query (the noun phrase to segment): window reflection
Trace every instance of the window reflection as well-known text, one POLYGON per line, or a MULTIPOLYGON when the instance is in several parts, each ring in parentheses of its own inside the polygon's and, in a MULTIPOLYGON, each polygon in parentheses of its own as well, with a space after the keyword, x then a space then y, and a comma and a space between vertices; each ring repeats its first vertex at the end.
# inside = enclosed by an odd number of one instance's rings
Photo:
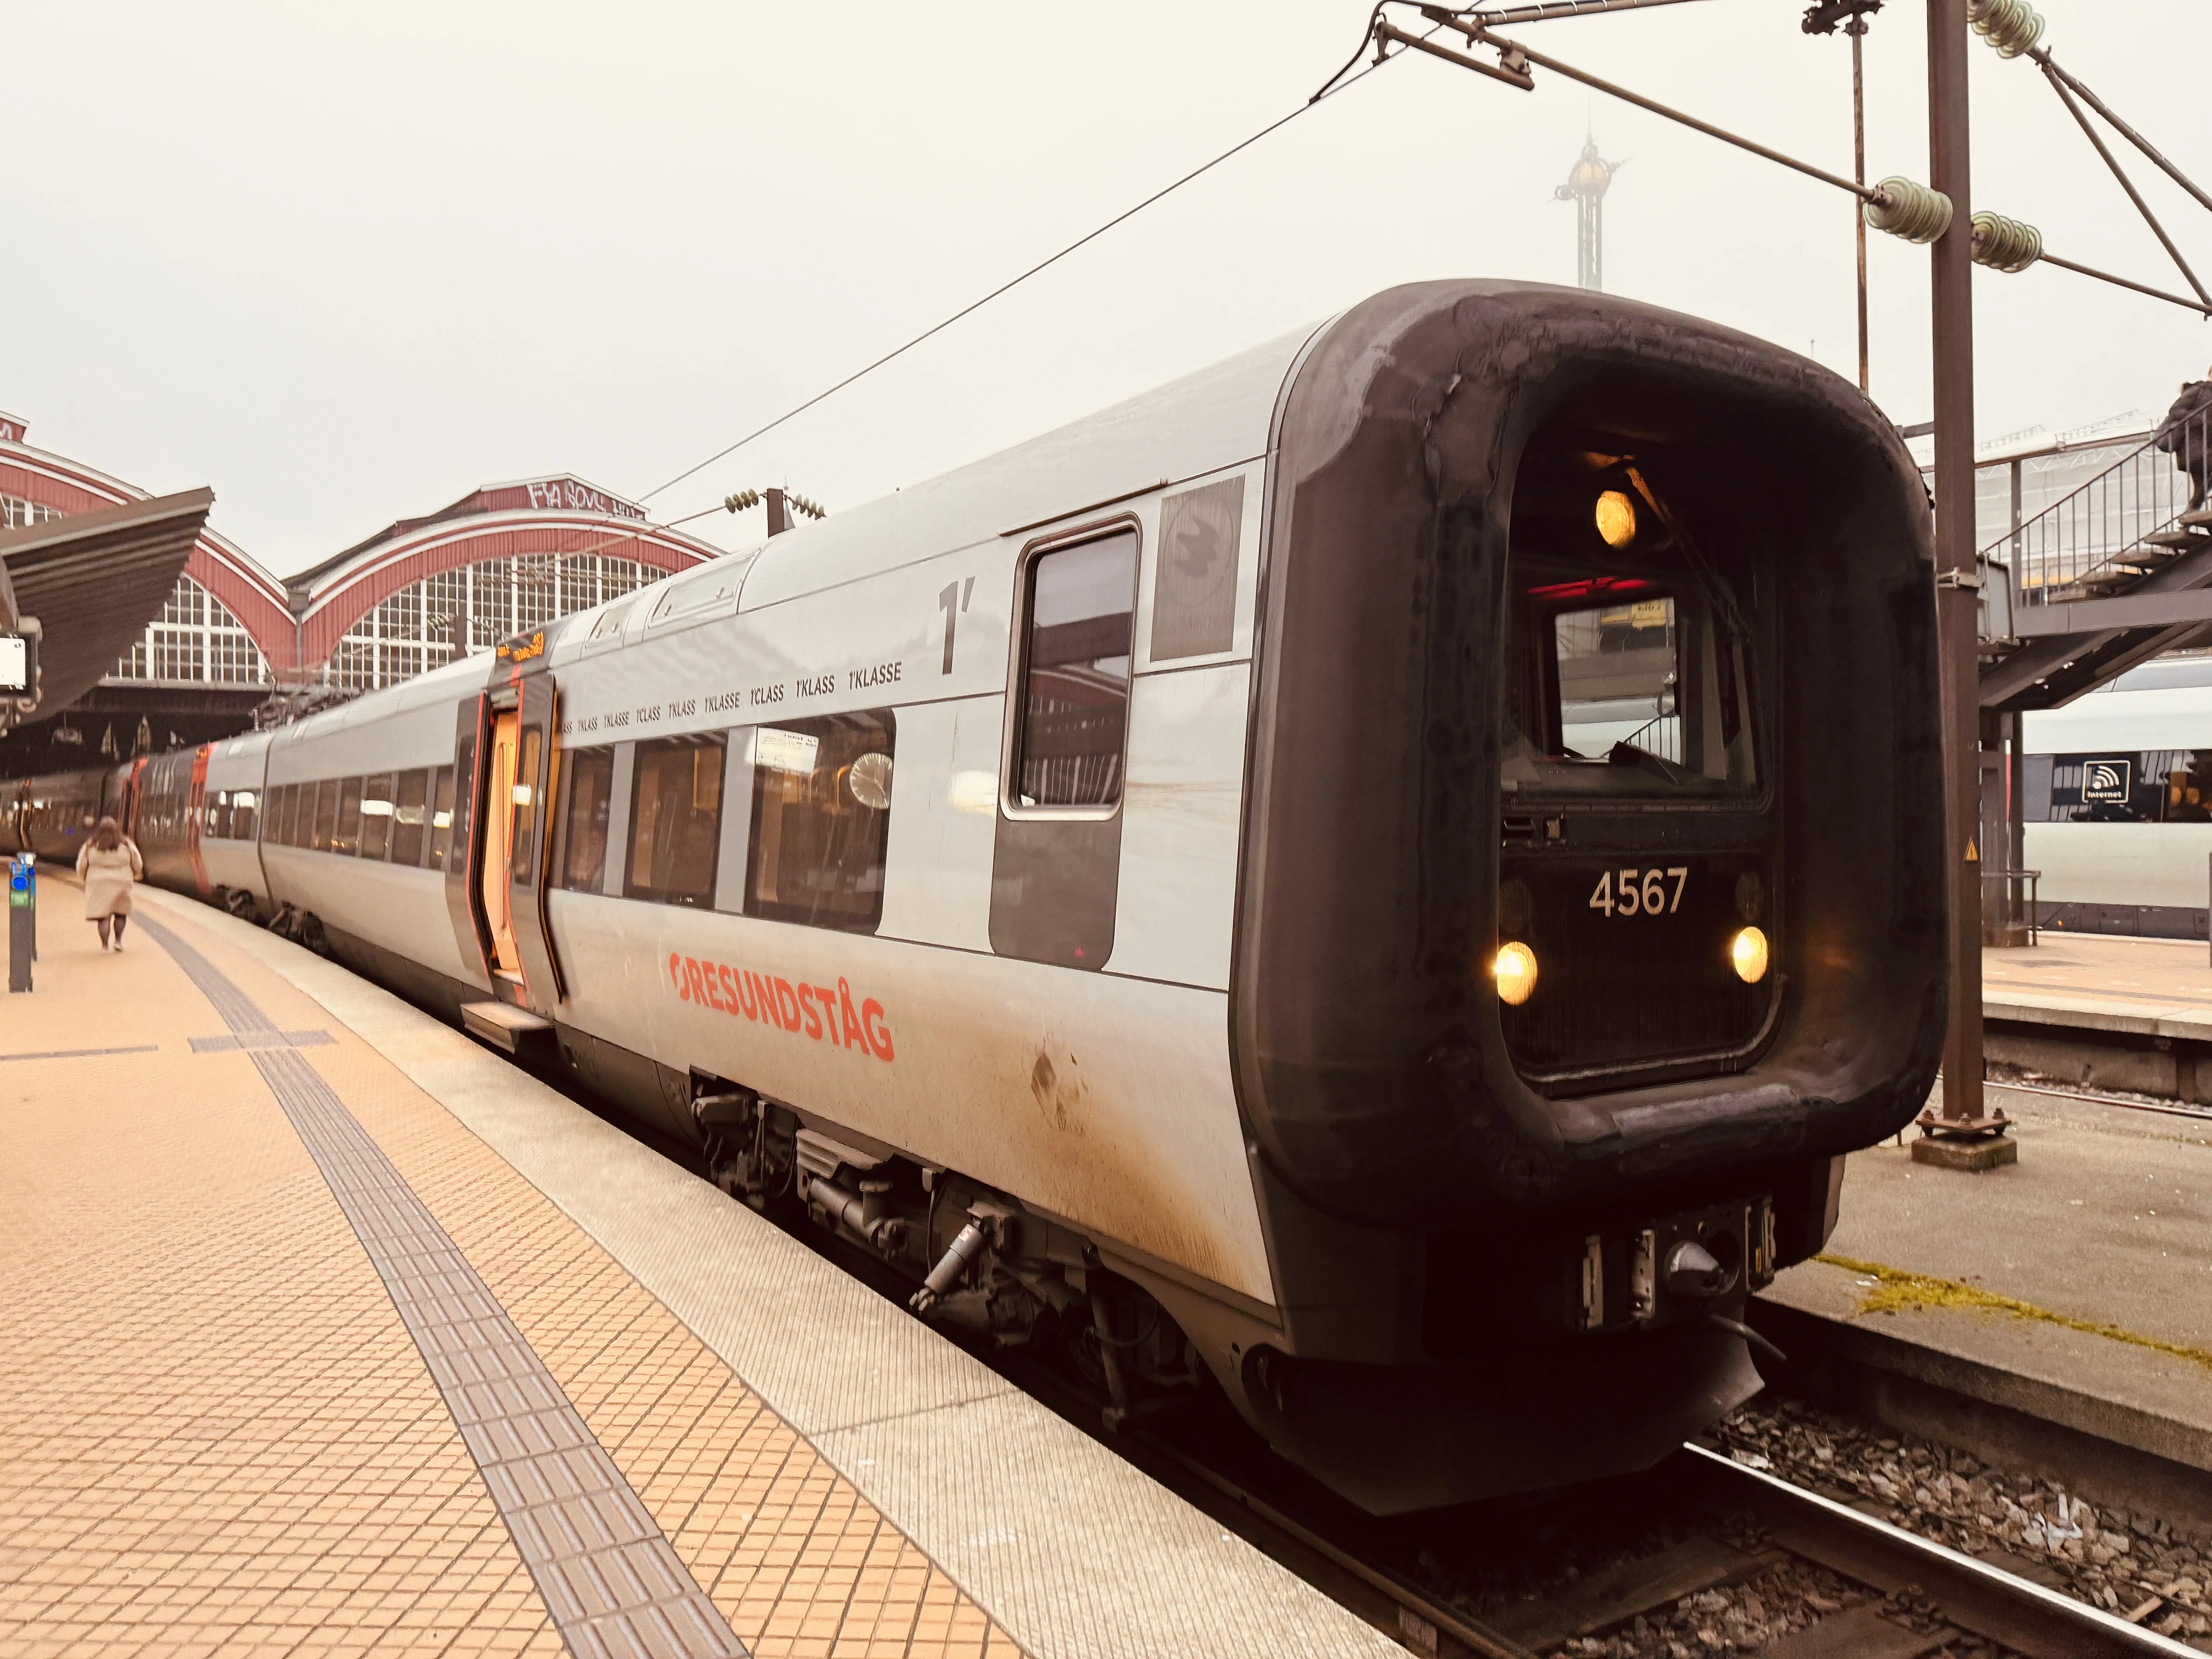
POLYGON ((746 915, 824 927, 871 932, 880 920, 884 893, 884 859, 894 775, 895 720, 889 710, 795 720, 753 732, 753 803, 744 908, 746 915))
POLYGON ((1044 554, 1029 568, 1028 620, 1018 747, 1012 787, 1017 805, 1026 806, 1109 806, 1121 799, 1139 541, 1133 531, 1124 533, 1044 554))

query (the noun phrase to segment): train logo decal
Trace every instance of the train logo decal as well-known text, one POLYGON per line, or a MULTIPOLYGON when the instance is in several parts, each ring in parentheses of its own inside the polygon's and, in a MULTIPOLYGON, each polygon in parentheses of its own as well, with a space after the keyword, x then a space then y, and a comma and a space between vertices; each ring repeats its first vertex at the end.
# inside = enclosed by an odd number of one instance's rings
POLYGON ((2125 803, 2130 800, 2133 763, 2131 760, 2114 758, 2089 761, 2084 766, 2081 797, 2086 803, 2096 801, 2125 803))
POLYGON ((855 1002, 848 981, 841 976, 836 986, 800 984, 671 951, 668 964, 672 983, 680 999, 726 1014, 768 1024, 813 1040, 857 1048, 888 1063, 896 1056, 884 1005, 872 997, 855 1002))

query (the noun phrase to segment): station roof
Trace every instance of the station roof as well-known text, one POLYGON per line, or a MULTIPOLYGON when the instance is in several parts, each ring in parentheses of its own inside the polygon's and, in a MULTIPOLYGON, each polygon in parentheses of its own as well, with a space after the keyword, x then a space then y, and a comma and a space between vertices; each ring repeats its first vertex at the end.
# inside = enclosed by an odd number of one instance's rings
POLYGON ((214 496, 204 488, 70 515, 0 533, 0 566, 13 590, 17 614, 39 619, 42 708, 62 708, 88 691, 143 632, 148 617, 159 613, 200 538, 214 496))
POLYGON ((566 472, 484 486, 431 514, 397 520, 354 544, 286 579, 295 608, 302 608, 357 559, 422 529, 453 520, 505 511, 559 509, 645 522, 647 515, 642 507, 566 472))

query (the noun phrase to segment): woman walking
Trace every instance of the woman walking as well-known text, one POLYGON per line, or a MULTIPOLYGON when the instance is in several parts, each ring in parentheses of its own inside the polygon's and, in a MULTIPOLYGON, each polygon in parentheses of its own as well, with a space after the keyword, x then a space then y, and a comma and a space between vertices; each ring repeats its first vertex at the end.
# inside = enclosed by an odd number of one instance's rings
POLYGON ((83 884, 86 918, 96 923, 103 951, 109 950, 112 927, 113 949, 120 951, 130 911, 133 883, 143 878, 143 860, 135 843, 123 835, 114 817, 102 817, 79 856, 76 868, 83 884))

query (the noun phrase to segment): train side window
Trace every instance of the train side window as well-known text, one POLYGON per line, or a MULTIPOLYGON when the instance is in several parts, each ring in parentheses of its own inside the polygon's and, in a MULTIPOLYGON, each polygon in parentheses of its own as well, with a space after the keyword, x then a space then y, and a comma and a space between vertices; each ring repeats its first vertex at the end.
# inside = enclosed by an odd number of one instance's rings
POLYGON ((362 811, 359 856, 380 861, 386 859, 390 848, 395 792, 394 775, 389 774, 369 776, 364 782, 361 806, 362 811))
POLYGON ((722 796, 725 735, 719 732, 639 743, 635 753, 625 896, 659 902, 711 908, 714 900, 722 796))
POLYGON ((1112 807, 1121 795, 1138 556, 1137 535, 1127 532, 1048 552, 1033 560, 1027 570, 1027 622, 1014 766, 1009 787, 1016 808, 1112 807))
POLYGON ((393 798, 394 808, 391 836, 390 862, 411 867, 419 866, 422 861, 428 775, 424 769, 414 769, 398 775, 393 798))
POLYGON ((333 830, 337 817, 339 783, 337 779, 325 779, 314 785, 315 802, 312 826, 311 849, 319 852, 331 851, 333 830))
POLYGON ((336 817, 328 849, 332 853, 350 856, 356 854, 360 846, 363 779, 354 777, 340 781, 336 817))
POLYGON ((895 715, 887 709, 802 720, 757 729, 752 735, 753 792, 744 912, 760 918, 848 931, 872 932, 881 919, 896 732, 895 715))
POLYGON ((429 816, 430 838, 429 860, 432 866, 442 869, 447 865, 453 837, 455 787, 455 769, 449 765, 435 768, 431 791, 429 816))
POLYGON ((567 756, 565 788, 567 801, 561 856, 560 886, 568 890, 597 892, 603 889, 615 751, 608 746, 573 750, 567 756))
POLYGON ((251 841, 255 837, 260 799, 259 793, 255 791, 234 791, 230 796, 230 835, 233 839, 251 841))
POLYGON ((228 791, 214 791, 204 793, 203 835, 209 839, 230 839, 230 803, 228 791))
POLYGON ((295 848, 307 849, 313 844, 313 823, 318 787, 313 783, 296 783, 288 787, 291 802, 287 818, 288 836, 286 844, 295 848))

